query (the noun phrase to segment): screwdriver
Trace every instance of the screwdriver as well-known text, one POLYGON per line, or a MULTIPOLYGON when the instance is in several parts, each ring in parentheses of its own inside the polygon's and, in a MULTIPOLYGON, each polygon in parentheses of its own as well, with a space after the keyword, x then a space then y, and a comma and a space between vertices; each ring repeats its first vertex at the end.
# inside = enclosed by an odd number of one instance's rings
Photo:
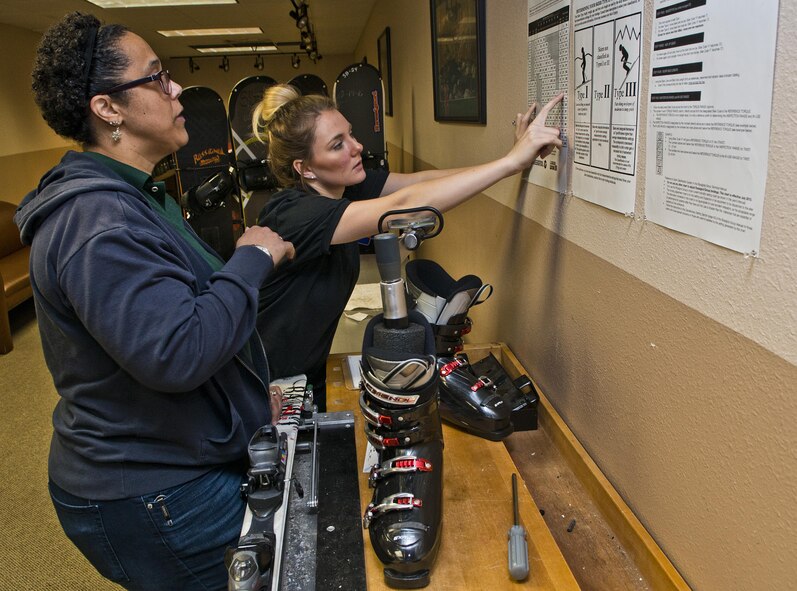
POLYGON ((513 472, 512 481, 514 524, 509 530, 508 553, 508 566, 510 575, 514 580, 519 581, 524 579, 528 576, 529 572, 528 549, 525 528, 520 524, 518 504, 517 477, 513 472))

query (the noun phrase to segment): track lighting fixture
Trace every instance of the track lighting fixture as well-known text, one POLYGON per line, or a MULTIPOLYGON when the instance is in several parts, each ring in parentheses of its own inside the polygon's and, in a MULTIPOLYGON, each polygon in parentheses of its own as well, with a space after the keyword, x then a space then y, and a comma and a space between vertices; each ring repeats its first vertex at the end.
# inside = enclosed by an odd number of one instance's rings
POLYGON ((294 69, 298 69, 300 65, 300 58, 295 54, 294 54, 291 59, 291 64, 294 69))
MULTIPOLYGON (((296 26, 300 31, 300 48, 307 53, 309 59, 315 63, 322 57, 318 52, 316 39, 311 25, 309 20, 307 0, 291 0, 294 9, 289 12, 290 17, 295 21, 296 26)), ((293 66, 298 69, 298 64, 293 66)))
POLYGON ((221 66, 220 64, 219 68, 226 72, 228 72, 230 68, 230 62, 228 57, 224 56, 222 59, 221 66))
POLYGON ((255 69, 258 70, 262 71, 264 68, 264 63, 263 59, 261 55, 257 55, 254 66, 255 69))
POLYGON ((298 4, 293 0, 292 0, 295 10, 290 11, 289 14, 295 21, 296 27, 301 30, 302 29, 308 28, 309 22, 307 11, 307 5, 301 0, 298 4))
POLYGON ((196 71, 200 69, 200 66, 194 62, 194 61, 193 57, 189 58, 189 69, 192 74, 196 71))

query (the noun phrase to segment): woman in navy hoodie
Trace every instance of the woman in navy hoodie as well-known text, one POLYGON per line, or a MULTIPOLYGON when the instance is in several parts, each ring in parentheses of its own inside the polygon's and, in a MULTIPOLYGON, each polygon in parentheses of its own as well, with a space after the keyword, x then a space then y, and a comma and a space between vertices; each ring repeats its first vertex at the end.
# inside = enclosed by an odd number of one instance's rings
POLYGON ((177 203, 151 175, 156 163, 188 141, 179 98, 181 90, 144 39, 117 25, 102 26, 94 16, 73 12, 52 27, 42 38, 33 71, 33 91, 44 118, 57 133, 82 145, 83 152, 70 152, 42 178, 37 189, 25 197, 15 218, 24 242, 31 244, 31 279, 44 354, 60 398, 53 415, 54 430, 49 455, 50 494, 66 534, 102 575, 128 589, 226 589, 224 549, 236 544, 245 507, 238 490, 246 471, 247 444, 254 431, 279 413, 279 401, 270 396, 267 360, 255 327, 258 289, 279 261, 293 256, 293 246, 266 228, 249 228, 226 263, 201 240, 184 221, 177 203))

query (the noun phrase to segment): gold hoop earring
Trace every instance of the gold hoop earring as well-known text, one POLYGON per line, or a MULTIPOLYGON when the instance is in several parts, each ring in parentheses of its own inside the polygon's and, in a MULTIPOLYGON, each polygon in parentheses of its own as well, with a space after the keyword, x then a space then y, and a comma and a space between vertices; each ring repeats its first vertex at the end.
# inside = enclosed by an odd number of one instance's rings
POLYGON ((117 143, 121 140, 122 134, 120 130, 120 126, 123 125, 121 121, 114 120, 108 123, 115 128, 111 135, 112 140, 117 143))

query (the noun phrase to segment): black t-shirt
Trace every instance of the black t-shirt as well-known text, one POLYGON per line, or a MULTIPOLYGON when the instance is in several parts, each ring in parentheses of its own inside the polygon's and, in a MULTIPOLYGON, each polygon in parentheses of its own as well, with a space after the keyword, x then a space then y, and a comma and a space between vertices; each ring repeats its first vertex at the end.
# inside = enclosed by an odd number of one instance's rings
POLYGON ((305 373, 312 381, 314 376, 322 376, 338 322, 359 276, 359 248, 357 242, 335 245, 329 244, 346 207, 353 201, 379 197, 389 172, 369 169, 364 182, 346 189, 342 199, 334 199, 298 189, 284 189, 273 196, 260 214, 258 223, 269 227, 294 245, 296 253, 294 260, 284 262, 271 273, 260 291, 257 327, 266 348, 272 379, 305 373))

